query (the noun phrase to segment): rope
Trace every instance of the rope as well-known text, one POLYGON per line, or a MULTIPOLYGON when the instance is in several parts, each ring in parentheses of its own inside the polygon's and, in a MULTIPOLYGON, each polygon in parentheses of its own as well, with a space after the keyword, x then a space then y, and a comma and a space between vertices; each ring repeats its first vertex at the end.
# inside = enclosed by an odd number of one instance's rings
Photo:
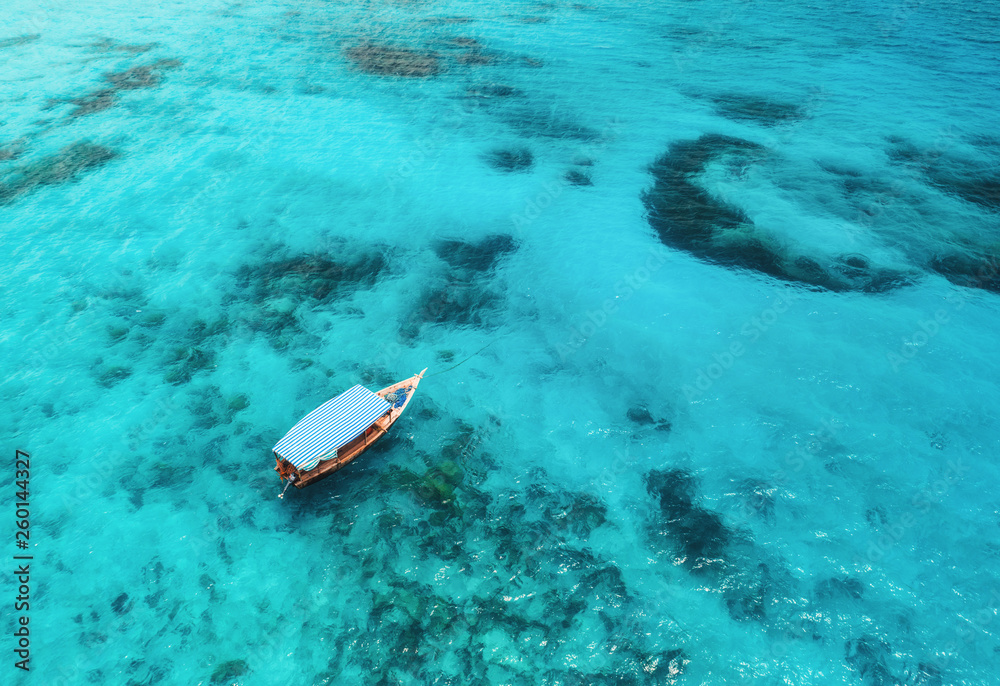
POLYGON ((463 364, 485 350, 500 338, 500 336, 498 336, 471 355, 453 366, 441 371, 426 376, 425 378, 428 378, 445 373, 454 369, 463 364))

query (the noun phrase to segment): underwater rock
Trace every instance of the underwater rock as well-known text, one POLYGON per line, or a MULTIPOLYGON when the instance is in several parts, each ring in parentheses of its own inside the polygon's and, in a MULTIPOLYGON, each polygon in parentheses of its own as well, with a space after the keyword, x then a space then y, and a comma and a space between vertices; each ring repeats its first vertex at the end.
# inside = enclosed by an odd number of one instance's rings
POLYGON ((346 49, 345 54, 351 60, 363 71, 370 74, 410 77, 424 77, 434 75, 441 71, 439 60, 434 53, 416 51, 408 48, 368 43, 346 49))
POLYGON ((230 411, 235 413, 246 409, 250 404, 249 399, 246 395, 241 393, 234 396, 228 402, 227 406, 230 411))
POLYGON ((454 37, 447 40, 450 44, 471 48, 478 48, 483 46, 481 44, 476 38, 462 37, 454 37))
POLYGON ((20 196, 31 192, 43 186, 72 182, 84 172, 102 166, 117 157, 117 153, 111 149, 84 141, 72 144, 53 155, 15 169, 0 185, 0 205, 12 202, 20 196))
POLYGON ((783 276, 777 253, 749 234, 752 227, 749 218, 739 210, 720 201, 696 184, 696 178, 710 162, 718 158, 737 155, 746 158, 762 155, 766 149, 761 145, 740 139, 716 134, 706 134, 697 139, 676 142, 649 168, 655 179, 654 187, 643 195, 643 200, 649 214, 649 221, 665 244, 684 249, 699 257, 726 264, 754 269, 775 276, 783 276), (745 255, 742 244, 716 244, 716 235, 723 231, 746 233, 750 249, 745 255))
POLYGON ((971 288, 975 288, 1000 293, 1000 252, 996 255, 979 255, 954 253, 934 256, 928 264, 928 268, 941 275, 956 285, 971 288))
POLYGON ((142 54, 154 48, 158 47, 159 43, 135 44, 127 44, 119 43, 112 39, 106 38, 99 41, 95 41, 87 46, 92 50, 98 52, 122 52, 134 55, 142 54))
POLYGON ((115 614, 120 615, 125 614, 131 610, 133 606, 133 602, 129 598, 128 594, 123 592, 111 603, 111 607, 115 614))
POLYGON ((497 170, 510 173, 527 171, 532 167, 534 159, 532 153, 526 148, 517 148, 515 149, 500 149, 489 152, 484 156, 487 163, 492 167, 497 170))
POLYGON ((146 313, 143 317, 139 319, 137 323, 141 326, 149 328, 156 328, 162 325, 167 317, 162 313, 146 313))
POLYGON ((758 479, 751 478, 743 480, 737 487, 742 501, 742 509, 747 516, 755 516, 760 517, 769 523, 773 523, 774 519, 775 497, 774 499, 775 487, 758 479))
POLYGON ((116 90, 131 90, 158 86, 162 81, 161 75, 157 69, 152 66, 141 66, 131 68, 122 72, 104 74, 104 79, 110 83, 116 90))
MULTIPOLYGON (((356 288, 373 286, 387 266, 387 259, 380 253, 371 253, 349 260, 335 261, 320 255, 307 255, 267 262, 257 265, 244 265, 237 272, 236 278, 238 286, 251 290, 257 301, 276 300, 285 297, 291 298, 293 302, 306 300, 325 301, 345 295, 356 288)), ((276 311, 275 315, 291 316, 291 312, 276 311)))
POLYGON ((639 406, 628 409, 627 418, 634 423, 641 425, 655 425, 656 430, 661 431, 671 431, 672 425, 670 421, 662 419, 655 419, 646 407, 639 406))
POLYGON ((923 175, 929 183, 944 192, 991 211, 1000 211, 1000 177, 996 173, 996 164, 963 158, 939 147, 924 149, 905 139, 898 137, 888 137, 890 145, 887 151, 889 158, 894 162, 911 167, 923 175))
POLYGON ((455 58, 458 63, 466 65, 488 65, 494 63, 497 59, 495 55, 477 48, 473 48, 455 58))
POLYGON ((438 257, 444 260, 452 267, 482 272, 493 268, 500 259, 506 255, 516 251, 518 244, 514 238, 507 234, 492 234, 477 242, 468 242, 457 240, 443 240, 435 243, 434 250, 438 257))
POLYGON ((845 642, 845 659, 848 665, 858 672, 862 681, 869 686, 894 686, 899 682, 890 673, 887 662, 891 652, 889 645, 883 640, 866 635, 859 639, 853 639, 845 642))
POLYGON ((7 161, 12 161, 18 159, 24 153, 25 149, 24 140, 18 140, 10 143, 0 145, 0 162, 7 161))
POLYGON ((432 17, 423 20, 423 23, 430 25, 445 25, 466 24, 474 22, 475 18, 464 16, 453 16, 449 17, 432 17))
POLYGON ((590 175, 581 171, 573 169, 566 172, 564 176, 565 180, 572 185, 581 186, 592 186, 593 184, 590 175))
POLYGON ((472 98, 504 98, 518 95, 520 92, 513 87, 501 84, 490 83, 481 84, 467 88, 466 92, 466 96, 472 98))
POLYGON ((106 388, 110 388, 131 375, 132 371, 129 367, 121 366, 112 366, 101 372, 97 379, 98 384, 106 388))
POLYGON ((388 471, 382 481, 391 488, 409 491, 426 505, 440 509, 450 510, 452 514, 461 514, 455 501, 456 495, 455 491, 464 481, 464 473, 458 464, 450 460, 445 460, 436 466, 428 469, 422 476, 406 469, 393 468, 388 471))
POLYGON ((740 564, 731 565, 726 571, 722 585, 723 597, 730 617, 736 621, 763 621, 767 617, 765 612, 773 594, 773 581, 769 565, 762 562, 752 566, 747 559, 740 564))
POLYGON ((690 661, 683 649, 672 649, 658 656, 648 658, 643 667, 645 673, 652 677, 654 684, 663 684, 667 686, 674 684, 683 673, 685 668, 690 661))
POLYGON ((203 350, 199 348, 189 348, 184 347, 174 349, 167 363, 168 370, 165 375, 165 381, 174 385, 178 385, 189 382, 193 375, 197 372, 214 366, 215 356, 214 352, 203 350))
MULTIPOLYGON (((526 510, 533 516, 538 516, 546 524, 531 539, 532 547, 536 547, 545 542, 553 529, 560 532, 569 531, 581 538, 587 538, 593 530, 607 522, 607 507, 600 499, 589 493, 555 490, 550 486, 539 483, 533 483, 525 491, 526 510)), ((527 528, 524 533, 530 537, 533 524, 530 521, 524 524, 527 528)), ((516 519, 523 519, 524 515, 512 511, 507 515, 516 519)))
POLYGON ((116 93, 114 89, 103 89, 90 94, 65 101, 78 106, 70 112, 69 117, 74 118, 100 112, 109 109, 115 105, 116 101, 115 97, 116 93))
POLYGON ((947 444, 946 436, 940 432, 934 432, 928 436, 930 446, 938 450, 944 450, 947 444))
POLYGON ((496 325, 491 316, 497 309, 502 301, 501 294, 475 281, 452 280, 437 288, 424 292, 418 307, 401 326, 401 333, 404 337, 412 338, 419 334, 420 326, 425 323, 436 324, 446 323, 458 326, 471 326, 489 328, 496 325))
POLYGON ((719 514, 696 506, 670 523, 672 533, 680 542, 686 563, 696 570, 723 558, 731 533, 724 524, 719 514))
POLYGON ((725 562, 725 553, 733 534, 725 525, 720 515, 696 505, 694 501, 695 481, 691 474, 682 470, 653 471, 646 475, 647 490, 659 500, 661 511, 666 521, 667 532, 677 543, 684 564, 693 571, 704 570, 720 562, 725 562))
POLYGON ((248 667, 246 660, 231 660, 220 664, 214 669, 209 682, 212 686, 218 686, 227 685, 231 683, 239 677, 247 673, 248 667))
POLYGON ((674 469, 662 471, 654 470, 647 474, 645 480, 648 492, 658 498, 663 514, 671 520, 682 516, 693 508, 693 501, 695 490, 695 480, 689 472, 674 469))
POLYGON ((888 515, 884 507, 878 504, 877 506, 867 509, 865 513, 866 520, 873 529, 878 530, 890 524, 888 515))
POLYGON ((572 502, 565 514, 570 524, 570 529, 575 535, 583 537, 589 535, 592 530, 607 522, 607 507, 595 496, 586 493, 571 495, 572 502))
POLYGON ((980 176, 971 174, 967 175, 951 174, 944 172, 931 172, 930 176, 934 184, 944 191, 991 211, 1000 211, 1000 177, 980 176))
POLYGON ((106 110, 116 105, 118 91, 157 87, 162 81, 162 75, 165 70, 177 68, 182 64, 179 60, 163 59, 149 65, 133 67, 122 72, 108 73, 104 74, 104 80, 110 83, 110 87, 100 89, 80 97, 51 101, 50 104, 65 102, 76 105, 76 109, 70 112, 69 117, 74 118, 106 110))
POLYGON ((765 617, 763 595, 760 589, 756 589, 756 592, 750 593, 743 592, 737 593, 728 592, 724 594, 727 611, 731 618, 736 621, 762 621, 765 617))
POLYGON ((914 675, 912 682, 912 686, 942 686, 943 682, 943 678, 940 669, 932 663, 924 662, 920 662, 914 675))
POLYGON ((463 514, 436 525, 433 516, 412 528, 406 526, 413 505, 384 512, 376 527, 394 543, 402 536, 419 536, 419 555, 431 565, 440 565, 439 560, 455 560, 454 566, 488 573, 484 583, 457 598, 439 598, 432 587, 385 571, 398 552, 397 545, 369 548, 356 556, 366 578, 380 577, 365 630, 378 638, 370 644, 351 643, 356 662, 386 683, 394 683, 383 670, 399 675, 429 669, 433 658, 436 670, 447 664, 438 681, 445 684, 523 682, 528 663, 516 656, 527 646, 539 646, 551 652, 572 641, 573 635, 596 620, 596 643, 616 647, 614 673, 600 668, 580 683, 673 683, 687 663, 682 651, 643 650, 644 635, 630 630, 621 634, 621 626, 638 627, 628 621, 632 600, 621 568, 591 551, 568 546, 565 531, 536 516, 540 508, 604 514, 600 501, 585 494, 542 488, 534 489, 528 509, 520 502, 529 499, 516 490, 491 496, 469 485, 460 464, 433 463, 424 475, 398 469, 382 482, 382 491, 391 501, 395 488, 404 488, 420 499, 417 489, 429 486, 429 494, 441 487, 427 481, 450 481, 460 499, 477 495, 490 503, 489 511, 474 515, 463 514), (488 673, 500 681, 470 681, 460 675, 488 673), (472 542, 492 541, 496 548, 484 558, 481 546, 472 542), (452 659, 442 660, 435 651, 446 643, 452 659), (537 591, 536 576, 544 573, 550 581, 537 591))
POLYGON ((675 142, 650 168, 655 184, 641 196, 647 210, 647 219, 664 244, 687 252, 703 260, 732 268, 748 269, 786 281, 801 283, 816 288, 834 291, 882 292, 910 283, 907 275, 891 270, 875 270, 834 261, 829 269, 813 258, 791 253, 771 236, 760 231, 745 213, 717 198, 699 185, 698 179, 710 163, 726 159, 748 164, 766 154, 765 146, 738 138, 716 134, 705 134, 697 139, 675 142))
POLYGON ((822 599, 829 599, 848 598, 857 600, 863 598, 864 592, 864 586, 859 580, 849 577, 840 578, 832 577, 828 579, 820 581, 816 586, 816 597, 822 599))
POLYGON ((191 345, 195 346, 203 344, 209 339, 218 335, 224 335, 228 333, 230 326, 229 319, 222 317, 209 324, 201 319, 196 319, 189 327, 185 334, 186 341, 191 345))
POLYGON ((847 268, 865 271, 869 270, 870 266, 870 263, 868 259, 862 255, 854 254, 842 256, 840 259, 843 265, 847 268))
POLYGON ((110 325, 106 327, 109 339, 113 343, 121 342, 127 335, 129 331, 128 327, 122 326, 110 325))
POLYGON ((767 126, 771 126, 800 119, 804 116, 804 111, 797 105, 790 103, 757 96, 735 93, 728 93, 712 97, 711 99, 720 115, 732 120, 743 121, 752 121, 767 126))
POLYGON ((40 34, 24 34, 22 35, 4 39, 0 39, 0 49, 19 46, 33 42, 40 39, 40 34))
POLYGON ((611 607, 620 608, 629 600, 629 593, 619 568, 613 565, 605 567, 584 575, 581 579, 579 587, 593 594, 601 602, 611 607))

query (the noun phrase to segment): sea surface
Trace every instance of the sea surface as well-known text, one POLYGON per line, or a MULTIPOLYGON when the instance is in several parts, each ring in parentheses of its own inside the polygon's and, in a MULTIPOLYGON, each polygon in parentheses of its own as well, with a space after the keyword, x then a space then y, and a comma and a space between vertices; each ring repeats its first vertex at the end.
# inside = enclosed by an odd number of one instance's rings
POLYGON ((4 524, 0 682, 36 685, 606 684, 927 685, 1000 683, 1000 358, 996 355, 1000 293, 1000 7, 995 2, 899 0, 478 2, 446 1, 5 0, 0 39, 0 327, 4 524), (270 448, 304 414, 355 383, 377 388, 430 369, 393 433, 336 476, 282 498, 270 448), (30 547, 15 548, 15 450, 30 453, 30 547), (15 611, 14 555, 30 555, 30 611, 15 611), (30 616, 30 672, 15 667, 19 617, 30 616))

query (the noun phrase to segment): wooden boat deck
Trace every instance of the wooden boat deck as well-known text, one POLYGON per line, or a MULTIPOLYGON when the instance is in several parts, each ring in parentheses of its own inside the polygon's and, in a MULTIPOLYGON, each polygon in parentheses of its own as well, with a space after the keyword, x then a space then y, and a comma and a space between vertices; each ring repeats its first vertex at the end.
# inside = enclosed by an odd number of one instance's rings
POLYGON ((298 478, 292 483, 295 487, 301 489, 318 481, 341 469, 370 447, 380 438, 386 434, 393 424, 397 421, 412 399, 419 383, 426 371, 426 368, 418 374, 377 391, 376 394, 384 398, 386 394, 410 386, 411 390, 402 406, 390 409, 387 413, 374 422, 365 432, 339 449, 335 458, 322 461, 312 470, 298 472, 298 478))

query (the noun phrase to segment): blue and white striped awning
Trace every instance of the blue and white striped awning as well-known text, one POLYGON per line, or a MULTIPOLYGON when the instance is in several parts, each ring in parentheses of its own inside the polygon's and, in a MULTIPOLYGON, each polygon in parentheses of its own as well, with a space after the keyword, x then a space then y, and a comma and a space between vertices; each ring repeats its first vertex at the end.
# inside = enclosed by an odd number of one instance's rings
POLYGON ((356 385, 320 406, 301 419, 274 447, 273 451, 298 469, 307 470, 311 469, 326 455, 346 444, 361 434, 377 419, 390 410, 390 403, 361 385, 356 385))

